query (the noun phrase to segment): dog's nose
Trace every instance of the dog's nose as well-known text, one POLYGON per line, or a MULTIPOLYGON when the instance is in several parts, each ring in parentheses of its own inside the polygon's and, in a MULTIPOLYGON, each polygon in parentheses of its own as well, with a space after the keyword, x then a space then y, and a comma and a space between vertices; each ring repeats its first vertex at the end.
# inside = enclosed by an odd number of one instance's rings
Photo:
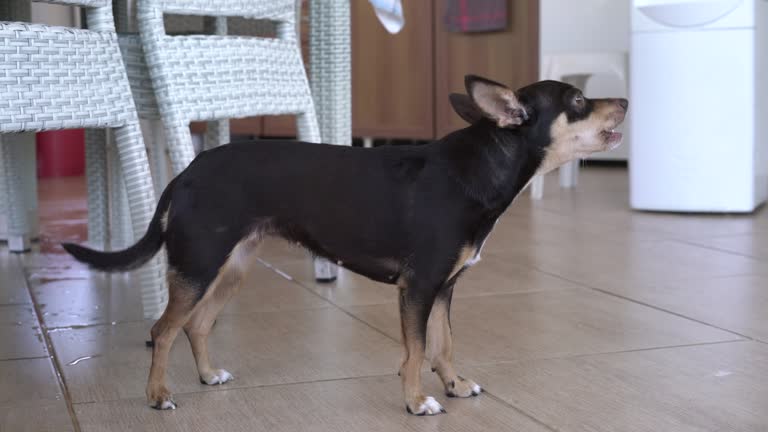
POLYGON ((628 103, 629 103, 627 99, 623 99, 623 98, 617 100, 618 104, 626 111, 628 108, 628 103))

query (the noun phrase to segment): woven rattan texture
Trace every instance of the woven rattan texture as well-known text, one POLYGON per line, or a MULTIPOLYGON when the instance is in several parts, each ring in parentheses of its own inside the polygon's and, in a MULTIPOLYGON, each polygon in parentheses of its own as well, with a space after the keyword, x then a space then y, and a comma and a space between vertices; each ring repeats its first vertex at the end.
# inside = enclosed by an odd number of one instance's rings
POLYGON ((132 105, 130 89, 125 81, 120 78, 125 74, 115 34, 110 32, 98 32, 24 23, 0 23, 0 132, 34 131, 70 128, 94 128, 113 127, 125 125, 134 113, 125 107, 132 105))
POLYGON ((189 121, 239 117, 254 115, 287 114, 303 112, 311 101, 309 90, 300 55, 295 42, 271 39, 224 36, 178 36, 166 38, 161 49, 165 63, 156 66, 165 73, 163 83, 155 90, 158 97, 166 97, 172 100, 173 110, 189 121))

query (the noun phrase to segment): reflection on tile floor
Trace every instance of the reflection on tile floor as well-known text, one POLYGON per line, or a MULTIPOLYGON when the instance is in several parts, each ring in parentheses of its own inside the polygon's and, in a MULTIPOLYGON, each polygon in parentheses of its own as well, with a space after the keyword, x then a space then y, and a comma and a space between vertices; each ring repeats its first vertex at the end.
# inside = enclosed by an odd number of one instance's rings
POLYGON ((590 168, 583 170, 579 187, 562 191, 551 181, 540 203, 522 196, 499 222, 478 263, 458 284, 453 309, 456 357, 461 373, 483 384, 487 392, 472 400, 446 399, 435 374, 424 374, 425 389, 443 403, 449 414, 430 418, 405 415, 397 370, 401 354, 395 289, 343 270, 338 282, 320 285, 313 280, 310 262, 303 251, 271 240, 264 249, 262 259, 235 300, 228 305, 215 326, 211 342, 214 364, 233 372, 236 380, 218 388, 199 385, 187 339, 180 335, 171 353, 169 380, 180 408, 172 413, 149 410, 143 398, 150 353, 143 344, 153 323, 143 319, 138 293, 129 276, 95 274, 61 253, 59 241, 84 241, 85 207, 83 178, 46 180, 40 183, 42 239, 33 253, 19 256, 0 246, 0 431, 284 431, 504 430, 527 431, 768 431, 768 211, 746 216, 706 216, 642 213, 628 211, 626 169, 590 168))

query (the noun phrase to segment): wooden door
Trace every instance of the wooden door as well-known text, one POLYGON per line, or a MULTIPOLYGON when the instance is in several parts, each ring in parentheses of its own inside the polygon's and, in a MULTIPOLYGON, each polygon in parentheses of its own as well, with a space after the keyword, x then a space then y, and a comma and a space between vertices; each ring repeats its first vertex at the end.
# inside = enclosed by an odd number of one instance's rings
POLYGON ((352 75, 353 135, 392 138, 431 138, 434 134, 434 81, 433 30, 434 0, 407 0, 403 2, 406 24, 399 34, 389 34, 379 22, 369 2, 356 0, 352 4, 352 75))
POLYGON ((435 96, 436 132, 438 138, 454 130, 465 127, 466 123, 455 114, 449 104, 448 97, 451 92, 464 92, 464 75, 475 74, 506 84, 512 88, 518 88, 536 81, 538 77, 539 55, 539 1, 517 0, 510 0, 508 8, 509 18, 506 30, 497 32, 477 33, 451 33, 446 31, 443 22, 445 1, 437 1, 434 12, 435 26, 436 85, 435 96))

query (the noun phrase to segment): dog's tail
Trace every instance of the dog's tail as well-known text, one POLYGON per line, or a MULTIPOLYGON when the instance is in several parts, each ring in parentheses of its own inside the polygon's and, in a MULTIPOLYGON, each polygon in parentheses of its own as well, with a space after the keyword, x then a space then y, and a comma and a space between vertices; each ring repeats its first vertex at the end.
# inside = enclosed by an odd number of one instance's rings
POLYGON ((170 197, 175 178, 166 188, 162 194, 153 217, 145 234, 137 243, 121 251, 107 252, 99 251, 71 243, 63 243, 62 247, 77 260, 84 263, 97 270, 111 272, 128 271, 139 267, 151 259, 162 246, 165 240, 162 219, 170 205, 170 197))

